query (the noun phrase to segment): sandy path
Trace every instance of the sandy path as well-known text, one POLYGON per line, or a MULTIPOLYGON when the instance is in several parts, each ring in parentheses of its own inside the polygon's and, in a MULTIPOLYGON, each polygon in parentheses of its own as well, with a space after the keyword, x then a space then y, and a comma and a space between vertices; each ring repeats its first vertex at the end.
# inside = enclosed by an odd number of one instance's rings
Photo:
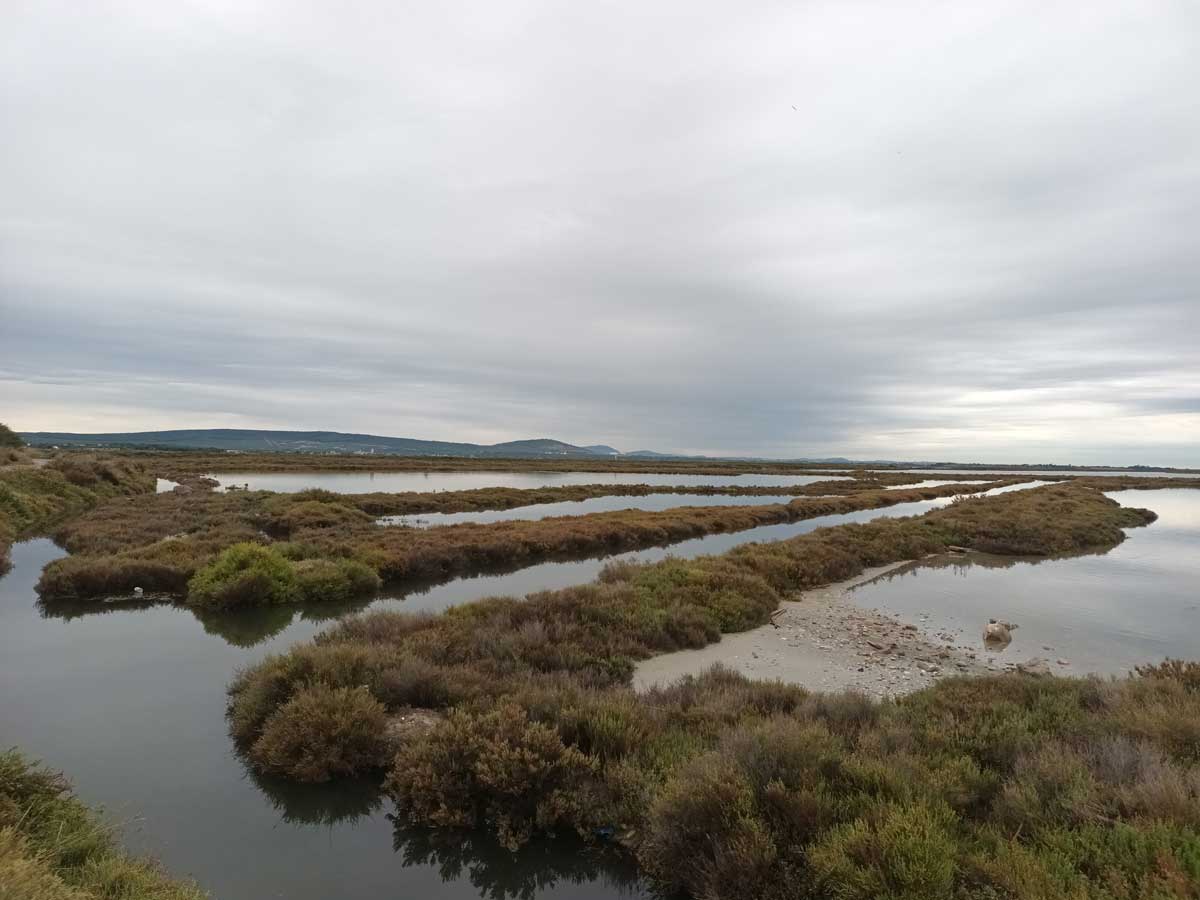
POLYGON ((643 691, 654 685, 665 685, 687 674, 698 674, 717 662, 752 678, 777 679, 822 691, 854 689, 875 697, 895 696, 925 687, 944 675, 995 671, 995 665, 980 661, 973 652, 955 644, 954 635, 931 635, 883 613, 856 606, 846 595, 850 589, 910 563, 904 562, 868 570, 851 579, 802 593, 795 601, 783 602, 772 623, 746 632, 726 635, 719 642, 704 648, 661 655, 639 663, 632 678, 635 690, 643 691))

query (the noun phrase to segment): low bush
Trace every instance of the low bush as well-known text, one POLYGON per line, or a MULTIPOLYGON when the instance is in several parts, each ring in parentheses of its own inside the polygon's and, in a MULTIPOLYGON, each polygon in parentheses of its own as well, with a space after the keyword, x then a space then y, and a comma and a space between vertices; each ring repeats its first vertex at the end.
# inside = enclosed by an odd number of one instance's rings
POLYGON ((381 580, 375 571, 361 562, 347 559, 303 559, 293 565, 301 597, 309 602, 340 602, 373 594, 380 588, 381 580))
POLYGON ((592 760, 576 749, 565 746, 554 729, 530 720, 524 710, 509 703, 479 715, 456 711, 423 740, 406 744, 397 754, 389 784, 409 818, 415 822, 453 827, 492 826, 503 844, 515 850, 537 830, 551 830, 561 824, 575 824, 586 814, 582 802, 596 771, 592 760))
POLYGON ((77 467, 68 470, 77 474, 68 479, 67 463, 56 460, 46 467, 0 465, 0 574, 8 567, 10 544, 20 536, 49 529, 55 521, 111 498, 154 492, 154 479, 140 465, 124 460, 101 460, 88 457, 78 461, 77 467))
POLYGON ((278 552, 269 547, 252 543, 242 543, 234 545, 221 553, 216 560, 196 573, 188 583, 187 600, 189 604, 205 608, 226 609, 250 604, 294 602, 301 597, 300 583, 293 565, 278 552))
POLYGON ((820 892, 840 900, 951 900, 956 894, 957 857, 960 850, 955 834, 954 816, 944 807, 917 802, 909 804, 885 803, 868 810, 863 816, 830 831, 811 847, 806 856, 812 879, 820 892))
POLYGON ((1150 678, 1171 680, 1179 683, 1191 691, 1200 691, 1200 662, 1174 659, 1166 659, 1162 663, 1137 667, 1136 672, 1143 677, 1150 678))
POLYGON ((263 771, 315 782, 383 767, 387 760, 385 735, 386 719, 384 708, 365 687, 334 687, 318 682, 305 687, 270 715, 253 747, 254 753, 263 771))
MULTIPOLYGON (((187 604, 204 609, 225 609, 254 605, 268 605, 301 601, 337 603, 373 594, 381 584, 377 574, 363 563, 348 559, 301 559, 295 562, 276 546, 244 542, 225 549, 212 562, 195 572, 187 584, 187 604)), ((85 572, 100 568, 91 564, 79 567, 85 572)), ((73 566, 62 566, 68 572, 73 566)))

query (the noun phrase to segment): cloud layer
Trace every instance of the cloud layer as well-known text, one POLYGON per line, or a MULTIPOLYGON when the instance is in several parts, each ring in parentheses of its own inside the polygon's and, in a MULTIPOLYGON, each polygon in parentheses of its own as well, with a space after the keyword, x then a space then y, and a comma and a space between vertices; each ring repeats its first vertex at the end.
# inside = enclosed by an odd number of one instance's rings
POLYGON ((15 4, 0 35, 0 414, 22 430, 109 430, 201 426, 325 428, 485 442, 531 436, 698 452, 1200 465, 1200 106, 1200 11, 1184 2, 1013 3, 342 3, 147 2, 15 4))

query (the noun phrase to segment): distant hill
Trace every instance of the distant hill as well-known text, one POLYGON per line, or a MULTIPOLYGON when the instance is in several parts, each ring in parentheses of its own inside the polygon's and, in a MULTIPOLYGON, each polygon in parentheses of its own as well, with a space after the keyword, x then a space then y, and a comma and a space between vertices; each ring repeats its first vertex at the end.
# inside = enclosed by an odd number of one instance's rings
POLYGON ((419 456, 560 458, 571 457, 620 456, 620 451, 605 445, 583 447, 548 438, 514 441, 490 445, 436 441, 323 431, 310 432, 236 429, 189 429, 161 431, 87 434, 51 432, 29 432, 22 435, 33 446, 86 447, 130 447, 174 450, 203 449, 230 451, 255 451, 382 454, 419 456))
POLYGON ((850 460, 843 457, 774 459, 759 457, 710 457, 661 452, 645 449, 624 453, 606 444, 576 445, 549 438, 512 441, 490 445, 436 441, 328 431, 295 431, 236 429, 191 429, 162 431, 90 434, 53 432, 23 432, 18 434, 33 447, 141 448, 167 450, 212 450, 234 452, 266 451, 270 452, 380 454, 411 456, 485 458, 616 458, 650 460, 703 460, 754 463, 780 463, 837 466, 910 468, 1027 471, 1104 471, 1118 474, 1129 470, 1200 474, 1200 470, 1139 465, 1126 467, 1050 464, 998 464, 882 459, 850 460))

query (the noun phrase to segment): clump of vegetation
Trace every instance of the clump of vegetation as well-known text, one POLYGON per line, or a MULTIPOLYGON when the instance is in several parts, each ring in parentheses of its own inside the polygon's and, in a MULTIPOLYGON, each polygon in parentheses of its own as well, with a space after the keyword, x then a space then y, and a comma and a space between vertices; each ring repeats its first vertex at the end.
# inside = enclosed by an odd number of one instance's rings
POLYGON ((876 703, 855 695, 813 695, 798 687, 748 681, 732 673, 716 670, 637 700, 620 690, 597 692, 562 685, 516 692, 517 708, 454 713, 444 724, 399 750, 387 784, 401 814, 410 821, 442 825, 488 825, 513 845, 531 830, 569 827, 589 836, 599 825, 615 828, 659 887, 697 897, 991 898, 996 897, 1191 897, 1200 885, 1200 777, 1195 750, 1177 745, 1167 715, 1200 724, 1200 698, 1171 679, 1114 682, 1010 676, 948 680, 895 703, 876 703), (504 763, 501 774, 476 772, 477 747, 504 763), (614 729, 636 739, 594 742, 589 735, 614 729), (1146 711, 1159 724, 1148 731, 1146 711))
POLYGON ((1190 690, 1200 692, 1200 662, 1174 659, 1166 659, 1162 663, 1135 667, 1137 674, 1147 678, 1164 678, 1173 680, 1182 684, 1190 690))
POLYGON ((186 603, 205 609, 225 609, 253 605, 292 603, 302 601, 339 602, 374 592, 380 587, 380 579, 372 569, 357 561, 345 559, 302 559, 294 563, 277 547, 249 542, 234 544, 220 553, 215 560, 197 571, 188 583, 186 603))
POLYGON ((45 467, 21 466, 0 466, 0 570, 7 567, 10 543, 21 536, 50 528, 55 522, 107 499, 153 492, 155 480, 141 465, 129 460, 108 460, 87 456, 71 463, 57 459, 45 467))
POLYGON ((587 787, 596 779, 596 762, 574 747, 566 746, 556 728, 530 720, 527 712, 518 706, 507 704, 479 714, 456 712, 427 739, 410 743, 397 753, 389 786, 399 803, 415 820, 443 827, 473 827, 485 823, 494 828, 502 844, 514 850, 527 841, 535 830, 545 830, 579 820, 587 787))
POLYGON ((127 856, 119 848, 110 829, 99 821, 98 817, 73 796, 65 779, 31 763, 14 750, 0 752, 0 894, 7 900, 177 900, 200 900, 207 895, 191 882, 173 880, 152 863, 127 856))
POLYGON ((28 464, 32 461, 29 451, 20 447, 6 446, 0 446, 0 466, 4 466, 28 464))
POLYGON ((275 549, 249 542, 236 544, 223 551, 213 562, 198 571, 188 583, 188 602, 197 606, 212 609, 225 609, 254 604, 275 604, 293 602, 301 596, 299 582, 293 565, 275 549))
POLYGON ((381 585, 381 580, 376 572, 364 563, 349 559, 303 559, 293 565, 301 598, 314 603, 327 602, 341 602, 374 594, 381 585))
POLYGON ((289 771, 302 780, 314 782, 326 781, 333 777, 368 771, 377 764, 384 752, 386 719, 384 708, 365 687, 329 687, 318 682, 308 690, 295 696, 274 713, 254 745, 254 753, 263 763, 264 770, 289 771))

